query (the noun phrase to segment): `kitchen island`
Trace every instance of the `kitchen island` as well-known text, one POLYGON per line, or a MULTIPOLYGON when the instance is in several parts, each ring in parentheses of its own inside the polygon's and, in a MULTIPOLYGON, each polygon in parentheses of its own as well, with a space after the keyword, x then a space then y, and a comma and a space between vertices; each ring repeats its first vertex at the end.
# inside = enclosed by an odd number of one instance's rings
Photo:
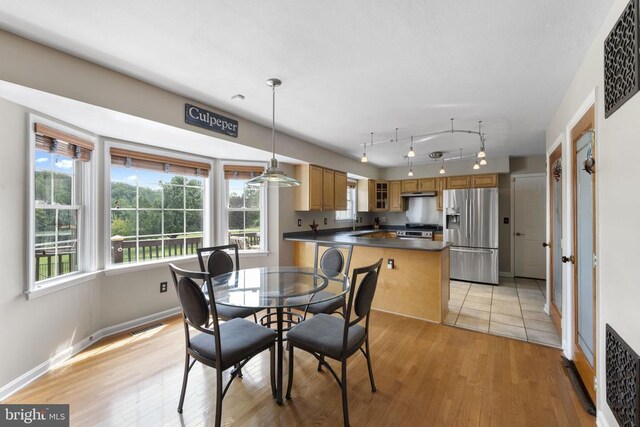
POLYGON ((450 259, 448 243, 423 239, 409 240, 390 238, 366 237, 380 230, 360 230, 356 231, 337 231, 333 232, 323 231, 314 236, 311 232, 285 233, 284 240, 293 242, 294 266, 313 266, 315 242, 349 244, 354 246, 350 269, 371 264, 383 257, 383 264, 373 304, 374 309, 439 323, 443 322, 448 313, 450 259), (389 260, 393 260, 393 269, 387 268, 389 260))

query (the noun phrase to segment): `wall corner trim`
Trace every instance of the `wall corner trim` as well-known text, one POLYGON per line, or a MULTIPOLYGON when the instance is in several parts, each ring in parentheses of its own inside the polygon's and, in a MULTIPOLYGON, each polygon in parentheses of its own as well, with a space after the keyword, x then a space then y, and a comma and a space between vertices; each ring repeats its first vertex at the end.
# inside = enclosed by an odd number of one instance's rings
POLYGON ((101 329, 73 345, 53 356, 44 362, 7 384, 0 387, 0 403, 29 384, 42 376, 61 363, 69 359, 102 339, 138 326, 173 316, 180 313, 180 308, 177 307, 135 319, 112 326, 101 329))

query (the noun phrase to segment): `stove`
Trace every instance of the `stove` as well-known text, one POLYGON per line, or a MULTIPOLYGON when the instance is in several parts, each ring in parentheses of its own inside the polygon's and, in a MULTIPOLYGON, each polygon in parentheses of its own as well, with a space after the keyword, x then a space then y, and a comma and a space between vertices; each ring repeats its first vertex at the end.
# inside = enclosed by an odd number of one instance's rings
POLYGON ((404 230, 399 230, 397 233, 397 237, 400 239, 424 239, 433 240, 433 231, 404 230))
POLYGON ((434 224, 416 223, 406 223, 405 225, 406 229, 415 229, 436 230, 441 230, 442 228, 443 227, 438 224, 434 224))

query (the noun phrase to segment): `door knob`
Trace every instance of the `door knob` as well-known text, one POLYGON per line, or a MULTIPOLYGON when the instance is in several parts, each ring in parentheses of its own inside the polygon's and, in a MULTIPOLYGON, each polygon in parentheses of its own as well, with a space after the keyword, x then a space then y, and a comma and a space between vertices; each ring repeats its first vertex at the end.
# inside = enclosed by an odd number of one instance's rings
POLYGON ((515 235, 518 236, 524 236, 524 234, 522 233, 516 232, 515 235))
POLYGON ((561 259, 563 263, 565 263, 572 262, 570 263, 575 264, 575 257, 572 255, 568 256, 570 257, 564 256, 563 255, 561 259))
POLYGON ((549 247, 552 245, 549 243, 543 242, 542 245, 544 248, 549 247))

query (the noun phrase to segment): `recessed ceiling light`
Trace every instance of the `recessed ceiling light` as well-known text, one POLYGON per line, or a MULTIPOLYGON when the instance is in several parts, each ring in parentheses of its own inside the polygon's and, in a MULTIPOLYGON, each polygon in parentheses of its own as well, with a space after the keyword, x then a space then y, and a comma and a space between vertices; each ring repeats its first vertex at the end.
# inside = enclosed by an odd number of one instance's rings
POLYGON ((234 100, 238 99, 239 100, 244 100, 245 98, 245 96, 241 94, 236 94, 232 96, 231 99, 234 100))

